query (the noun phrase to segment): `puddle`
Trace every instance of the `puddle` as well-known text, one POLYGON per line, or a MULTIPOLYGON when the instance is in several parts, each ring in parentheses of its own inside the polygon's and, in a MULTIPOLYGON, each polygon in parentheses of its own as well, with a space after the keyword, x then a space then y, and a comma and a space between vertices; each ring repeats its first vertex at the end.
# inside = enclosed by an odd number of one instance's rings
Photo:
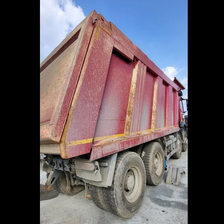
POLYGON ((47 200, 48 200, 56 197, 60 194, 55 190, 53 188, 52 186, 51 190, 48 191, 44 189, 44 185, 40 184, 40 201, 47 200))

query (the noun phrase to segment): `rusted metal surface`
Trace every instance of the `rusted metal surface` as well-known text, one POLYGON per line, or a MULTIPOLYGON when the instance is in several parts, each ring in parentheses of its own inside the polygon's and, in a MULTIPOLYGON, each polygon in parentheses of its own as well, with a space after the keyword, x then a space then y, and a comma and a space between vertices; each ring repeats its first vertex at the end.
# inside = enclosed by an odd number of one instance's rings
POLYGON ((152 109, 151 124, 152 122, 151 126, 151 130, 154 131, 155 131, 156 123, 157 107, 158 90, 158 83, 159 77, 156 77, 154 84, 154 89, 153 87, 154 91, 153 94, 152 109))
POLYGON ((60 171, 55 170, 51 170, 48 177, 46 182, 44 186, 44 189, 49 191, 50 190, 51 190, 52 185, 53 185, 60 174, 60 171))
POLYGON ((89 193, 87 184, 85 182, 85 198, 91 198, 91 195, 89 193))
POLYGON ((128 106, 126 114, 126 119, 124 133, 125 136, 130 136, 131 127, 133 114, 134 104, 135 96, 137 81, 139 67, 140 61, 138 61, 133 70, 132 75, 131 85, 130 89, 129 96, 128 106))
POLYGON ((65 48, 61 46, 48 57, 42 65, 42 70, 41 75, 50 76, 46 79, 52 80, 51 85, 47 86, 44 82, 40 82, 44 90, 41 96, 41 139, 42 143, 48 143, 52 141, 59 143, 59 150, 62 158, 70 158, 89 153, 91 152, 90 159, 92 160, 106 156, 160 137, 172 133, 179 131, 178 123, 179 115, 179 103, 178 90, 182 88, 181 84, 177 81, 173 82, 133 43, 112 23, 107 21, 105 18, 93 11, 71 34, 67 41, 63 41, 65 48), (61 71, 58 75, 58 78, 54 75, 56 70, 61 71), (52 98, 56 101, 52 104, 48 104, 52 98), (62 92, 58 92, 52 87, 57 87, 62 92), (54 56, 58 51, 58 55, 54 56))
POLYGON ((52 186, 52 185, 49 186, 45 184, 44 186, 44 190, 49 191, 51 190, 52 186))
MULTIPOLYGON (((141 124, 145 122, 143 120, 145 113, 143 116, 143 107, 145 102, 144 101, 144 91, 150 87, 146 84, 145 80, 147 79, 146 75, 147 75, 146 71, 147 67, 142 63, 139 61, 138 60, 139 65, 138 67, 139 71, 137 73, 136 88, 134 97, 132 117, 131 124, 130 135, 135 136, 135 135, 139 135, 141 130, 145 130, 150 128, 150 126, 146 128, 141 127, 141 124)), ((152 100, 146 100, 150 102, 152 100)))

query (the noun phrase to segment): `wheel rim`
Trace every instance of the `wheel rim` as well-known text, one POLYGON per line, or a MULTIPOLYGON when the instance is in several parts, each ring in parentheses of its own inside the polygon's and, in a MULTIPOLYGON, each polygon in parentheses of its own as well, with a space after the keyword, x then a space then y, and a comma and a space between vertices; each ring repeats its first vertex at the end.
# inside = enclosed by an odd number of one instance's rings
POLYGON ((142 183, 142 179, 140 171, 137 167, 130 167, 126 173, 124 180, 124 193, 125 197, 129 202, 133 202, 136 201, 141 193, 142 183))
POLYGON ((161 153, 157 152, 156 151, 154 158, 154 166, 156 175, 160 176, 162 173, 164 163, 163 165, 163 159, 161 153))

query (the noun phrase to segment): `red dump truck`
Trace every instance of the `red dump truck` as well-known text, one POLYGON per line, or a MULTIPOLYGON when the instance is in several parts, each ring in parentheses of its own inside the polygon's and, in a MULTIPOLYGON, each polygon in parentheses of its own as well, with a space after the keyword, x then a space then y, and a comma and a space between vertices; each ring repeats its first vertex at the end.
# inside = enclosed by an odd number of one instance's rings
POLYGON ((50 54, 40 65, 40 152, 45 157, 40 159, 41 168, 48 174, 45 189, 49 190, 52 186, 59 192, 68 195, 73 195, 85 189, 85 197, 91 197, 93 201, 99 208, 125 218, 131 218, 139 209, 143 200, 146 185, 158 185, 162 181, 167 160, 171 157, 176 159, 180 158, 182 152, 187 150, 187 138, 184 120, 184 112, 181 108, 181 91, 185 88, 176 78, 172 81, 126 36, 112 23, 107 21, 104 17, 93 10, 50 54))

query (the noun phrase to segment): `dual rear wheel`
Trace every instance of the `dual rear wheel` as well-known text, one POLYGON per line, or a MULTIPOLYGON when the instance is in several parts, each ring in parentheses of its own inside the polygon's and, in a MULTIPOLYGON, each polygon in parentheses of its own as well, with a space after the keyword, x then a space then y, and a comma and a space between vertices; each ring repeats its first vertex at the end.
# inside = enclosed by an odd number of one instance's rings
POLYGON ((128 151, 126 152, 120 153, 117 159, 115 170, 114 177, 112 185, 106 188, 90 185, 89 188, 92 200, 98 207, 104 210, 124 218, 129 218, 137 213, 142 203, 145 192, 146 182, 146 173, 145 169, 144 164, 141 158, 137 153, 128 151))
POLYGON ((106 188, 89 185, 89 189, 93 202, 100 208, 107 211, 124 218, 129 218, 136 214, 140 208, 143 201, 144 196, 145 192, 146 184, 154 185, 158 185, 162 180, 164 172, 164 155, 163 150, 161 146, 158 142, 152 142, 147 145, 143 148, 142 159, 137 153, 129 151, 123 152, 119 154, 116 163, 114 177, 112 185, 106 188))
POLYGON ((152 185, 155 186, 161 183, 161 182, 163 178, 165 166, 164 167, 165 161, 164 156, 164 152, 160 143, 158 142, 151 142, 145 146, 142 153, 142 159, 144 163, 146 172, 146 182, 148 185, 152 185))
MULTIPOLYGON (((127 151, 119 153, 117 159, 112 186, 106 188, 89 185, 89 189, 92 199, 96 206, 103 210, 107 211, 124 218, 129 218, 136 214, 140 208, 144 197, 146 184, 155 186, 161 183, 164 175, 165 165, 164 150, 159 142, 151 142, 144 146, 141 156, 135 152, 127 151)), ((183 150, 184 152, 184 147, 182 147, 180 134, 178 133, 178 150, 172 157, 179 159, 183 150)))

